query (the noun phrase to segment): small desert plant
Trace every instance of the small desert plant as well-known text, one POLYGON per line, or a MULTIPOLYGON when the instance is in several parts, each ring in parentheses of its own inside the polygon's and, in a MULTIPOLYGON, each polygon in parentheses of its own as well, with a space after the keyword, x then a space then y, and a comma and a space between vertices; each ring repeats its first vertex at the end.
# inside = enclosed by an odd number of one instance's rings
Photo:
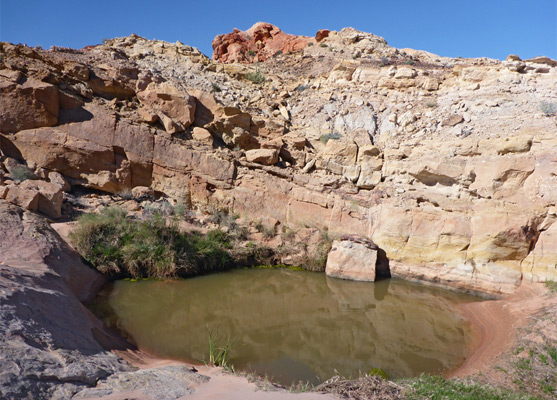
POLYGON ((257 68, 256 71, 246 74, 246 79, 250 81, 255 84, 260 84, 264 82, 265 82, 266 78, 264 74, 257 68))
POLYGON ((412 59, 409 59, 405 60, 404 64, 409 65, 414 65, 415 63, 416 62, 412 59))
POLYGON ((321 135, 319 139, 320 142, 324 144, 328 144, 327 143, 330 139, 337 140, 341 138, 343 136, 338 133, 334 132, 335 133, 330 133, 321 135))
POLYGON ((329 236, 327 231, 323 230, 321 233, 321 237, 319 243, 310 251, 306 250, 306 254, 302 258, 301 267, 309 271, 320 272, 324 271, 326 266, 328 255, 331 249, 332 245, 332 240, 329 236))
POLYGON ((14 181, 18 182, 22 182, 29 179, 35 179, 36 177, 32 171, 27 166, 23 165, 18 165, 11 169, 10 176, 14 181))
POLYGON ((215 366, 219 366, 225 369, 233 370, 233 366, 229 362, 229 354, 232 347, 235 341, 227 338, 226 342, 223 346, 219 345, 219 334, 218 330, 213 334, 207 324, 205 327, 208 333, 209 347, 209 359, 208 364, 215 366))
POLYGON ((212 86, 212 90, 215 92, 221 92, 222 90, 216 83, 212 83, 211 86, 212 86))
POLYGON ((276 228, 273 224, 273 226, 269 226, 264 224, 260 221, 258 221, 255 226, 255 227, 259 232, 263 234, 264 238, 268 239, 273 238, 276 234, 276 228))
POLYGON ((219 226, 219 227, 224 228, 228 231, 228 234, 235 236, 236 239, 245 239, 247 236, 247 228, 238 224, 236 220, 240 217, 235 214, 230 214, 229 210, 225 209, 220 209, 214 206, 209 211, 210 217, 209 215, 208 221, 219 226))
POLYGON ((552 293, 557 293, 557 281, 550 280, 546 280, 545 285, 549 290, 552 293))
POLYGON ((427 101, 425 105, 429 108, 433 108, 437 107, 437 102, 433 101, 434 100, 430 100, 428 101, 427 101))
POLYGON ((248 53, 249 56, 254 57, 256 54, 256 52, 252 50, 249 50, 248 53))
POLYGON ((381 66, 379 67, 382 67, 387 66, 391 64, 391 62, 388 58, 384 57, 381 57, 379 65, 381 66))
POLYGON ((131 189, 127 188, 126 188, 117 193, 117 194, 121 199, 126 200, 130 200, 134 198, 131 189))
POLYGON ((160 216, 167 217, 175 215, 174 208, 166 199, 163 199, 158 201, 145 204, 142 210, 142 219, 148 220, 153 218, 158 215, 160 216))
POLYGON ((321 42, 320 47, 325 48, 329 47, 328 46, 326 43, 322 43, 321 42))
POLYGON ((539 109, 543 112, 545 116, 549 117, 557 114, 557 103, 553 103, 541 101, 539 105, 539 109))

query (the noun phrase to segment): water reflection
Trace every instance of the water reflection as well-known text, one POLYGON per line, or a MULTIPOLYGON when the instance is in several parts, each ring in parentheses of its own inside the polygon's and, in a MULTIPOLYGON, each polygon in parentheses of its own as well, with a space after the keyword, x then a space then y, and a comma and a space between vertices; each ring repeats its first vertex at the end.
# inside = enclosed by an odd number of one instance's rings
POLYGON ((237 369, 251 370, 274 377, 284 383, 300 380, 308 380, 316 383, 338 372, 346 376, 357 376, 359 371, 367 372, 376 367, 386 370, 391 377, 413 376, 422 372, 438 372, 458 366, 465 359, 469 337, 468 325, 455 311, 455 303, 476 300, 470 297, 396 280, 386 280, 374 283, 343 281, 320 274, 285 270, 238 270, 230 272, 181 281, 163 282, 116 282, 107 300, 117 318, 111 321, 129 333, 140 347, 164 357, 204 360, 208 358, 208 336, 205 328, 206 324, 222 338, 236 338, 230 360, 237 369))

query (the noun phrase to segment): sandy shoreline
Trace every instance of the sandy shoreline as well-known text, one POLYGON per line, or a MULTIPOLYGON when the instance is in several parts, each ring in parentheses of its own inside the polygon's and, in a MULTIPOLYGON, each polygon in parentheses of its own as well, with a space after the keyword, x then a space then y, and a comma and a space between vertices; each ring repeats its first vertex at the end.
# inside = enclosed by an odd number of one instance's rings
POLYGON ((530 318, 539 312, 546 306, 557 303, 557 296, 547 297, 548 290, 542 282, 533 284, 523 283, 515 293, 502 299, 471 303, 459 304, 458 311, 472 323, 472 351, 470 355, 461 366, 447 374, 448 378, 469 376, 489 369, 503 353, 512 351, 518 329, 525 326, 530 318))

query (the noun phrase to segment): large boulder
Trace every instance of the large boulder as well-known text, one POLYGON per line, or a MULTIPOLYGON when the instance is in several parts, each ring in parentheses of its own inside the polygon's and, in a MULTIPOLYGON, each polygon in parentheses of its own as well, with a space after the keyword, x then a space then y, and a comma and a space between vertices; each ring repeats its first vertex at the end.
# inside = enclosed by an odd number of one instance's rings
POLYGON ((194 97, 190 96, 188 92, 184 90, 180 90, 172 85, 166 84, 151 84, 143 91, 137 93, 137 97, 146 108, 156 113, 168 133, 175 133, 183 131, 192 124, 195 118, 196 101, 194 97))
POLYGON ((57 184, 40 180, 27 180, 22 182, 19 187, 24 190, 31 192, 38 192, 38 200, 37 211, 49 217, 57 219, 61 217, 61 208, 63 200, 63 192, 61 187, 57 184))
POLYGON ((275 164, 278 160, 278 156, 279 152, 275 149, 255 149, 251 150, 247 150, 246 155, 247 161, 261 164, 266 165, 271 165, 275 164))
POLYGON ((17 186, 9 186, 6 190, 3 197, 9 202, 22 208, 26 210, 36 211, 38 209, 39 199, 39 192, 35 190, 30 190, 21 188, 17 186))
POLYGON ((382 264, 377 264, 378 252, 378 248, 371 240, 355 236, 344 236, 339 240, 335 240, 328 255, 326 267, 326 275, 332 277, 360 281, 375 281, 378 276, 385 275, 387 272, 382 270, 382 264))

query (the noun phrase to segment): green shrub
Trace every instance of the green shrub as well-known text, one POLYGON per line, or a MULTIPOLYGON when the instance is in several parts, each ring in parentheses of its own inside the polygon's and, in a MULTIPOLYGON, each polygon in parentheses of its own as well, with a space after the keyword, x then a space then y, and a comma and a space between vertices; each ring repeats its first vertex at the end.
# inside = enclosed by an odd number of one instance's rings
POLYGON ((34 173, 27 166, 23 165, 18 165, 11 169, 10 176, 14 181, 18 182, 22 182, 29 179, 35 179, 36 177, 34 173))
POLYGON ((265 82, 266 78, 264 74, 258 69, 255 70, 257 71, 246 74, 246 79, 250 81, 255 84, 260 84, 264 82, 265 82))
POLYGON ((540 111, 542 111, 543 112, 545 116, 549 117, 557 114, 557 103, 543 102, 542 100, 539 105, 540 111))
POLYGON ((337 140, 339 139, 343 136, 336 132, 334 133, 330 133, 321 135, 319 139, 321 143, 326 144, 330 139, 337 140))
POLYGON ((150 278, 186 277, 225 269, 232 266, 232 258, 226 249, 230 247, 229 237, 222 231, 213 231, 204 236, 198 233, 181 233, 175 224, 167 222, 167 219, 159 214, 155 214, 143 220, 127 218, 125 211, 116 207, 105 208, 100 214, 88 214, 81 217, 71 237, 73 243, 84 259, 93 265, 96 269, 112 278, 150 278))
POLYGON ((256 52, 252 50, 249 50, 248 52, 249 56, 254 57, 256 54, 256 52))
POLYGON ((325 43, 321 43, 320 46, 320 47, 325 48, 329 46, 325 43))

